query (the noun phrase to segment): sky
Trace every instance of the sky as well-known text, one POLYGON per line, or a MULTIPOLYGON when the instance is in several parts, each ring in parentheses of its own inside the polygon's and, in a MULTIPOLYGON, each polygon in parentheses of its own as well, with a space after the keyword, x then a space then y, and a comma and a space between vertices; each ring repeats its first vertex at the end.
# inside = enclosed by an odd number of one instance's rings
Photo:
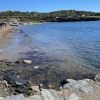
POLYGON ((69 10, 73 9, 78 10, 91 11, 100 12, 100 0, 0 0, 0 11, 5 11, 9 10, 13 11, 11 10, 16 11, 33 11, 44 12, 48 12, 60 10, 69 10))

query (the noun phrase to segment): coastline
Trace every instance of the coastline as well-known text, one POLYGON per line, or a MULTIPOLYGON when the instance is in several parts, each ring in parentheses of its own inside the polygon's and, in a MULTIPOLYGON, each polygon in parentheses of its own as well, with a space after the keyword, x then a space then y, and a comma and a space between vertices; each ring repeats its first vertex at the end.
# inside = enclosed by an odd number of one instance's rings
MULTIPOLYGON (((12 62, 10 60, 10 62, 6 59, 2 59, 0 62, 0 76, 1 74, 0 79, 1 82, 5 80, 5 79, 7 80, 5 77, 5 75, 6 77, 7 75, 9 80, 9 77, 12 78, 8 81, 12 81, 14 77, 16 77, 15 80, 16 82, 16 78, 19 77, 19 80, 27 81, 33 85, 33 86, 36 85, 40 85, 42 82, 43 88, 44 88, 48 89, 50 85, 53 89, 58 90, 60 87, 60 82, 64 80, 64 79, 71 78, 72 78, 73 75, 74 77, 73 79, 79 80, 80 79, 91 78, 93 80, 95 75, 98 74, 95 71, 95 74, 89 69, 89 71, 87 70, 86 74, 84 68, 82 70, 81 66, 76 69, 80 68, 78 72, 77 73, 73 73, 74 68, 73 70, 72 68, 72 73, 70 73, 66 72, 66 75, 58 69, 51 69, 49 68, 50 66, 41 68, 42 66, 40 65, 41 66, 36 66, 37 62, 37 58, 40 64, 44 63, 41 60, 41 52, 39 52, 35 50, 34 51, 35 47, 32 52, 33 52, 35 53, 28 52, 29 54, 34 55, 39 55, 32 58, 28 58, 28 57, 22 59, 16 60, 18 61, 12 62), (24 60, 32 60, 32 63, 30 64, 24 62, 24 60), (84 74, 83 75, 83 76, 80 75, 84 74), (58 76, 58 80, 57 78, 58 76)), ((11 37, 10 33, 11 34, 15 31, 14 27, 7 26, 9 27, 6 30, 5 27, 2 31, 1 37, 2 35, 3 37, 3 39, 10 38, 11 38, 11 37)), ((16 92, 16 94, 20 94, 19 93, 15 91, 16 89, 16 87, 12 86, 11 85, 10 89, 14 91, 13 92, 12 94, 14 94, 16 92)), ((10 92, 8 87, 7 94, 4 96, 10 95, 11 91, 10 92)), ((45 58, 47 59, 42 59, 45 60, 50 60, 51 62, 51 59, 45 58)), ((16 91, 19 91, 19 92, 23 89, 21 88, 16 91)), ((43 66, 47 66, 46 62, 45 63, 43 66)), ((13 85, 13 84, 14 83, 10 84, 13 85)), ((27 93, 27 92, 28 91, 24 92, 27 93)), ((2 89, 2 86, 1 87, 2 89)), ((22 92, 23 94, 23 91, 22 92)))

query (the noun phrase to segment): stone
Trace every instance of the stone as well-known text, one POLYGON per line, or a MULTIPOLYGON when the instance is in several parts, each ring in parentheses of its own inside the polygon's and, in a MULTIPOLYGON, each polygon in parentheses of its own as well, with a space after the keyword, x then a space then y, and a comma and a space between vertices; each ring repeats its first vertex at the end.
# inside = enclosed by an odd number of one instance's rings
POLYGON ((5 99, 3 100, 26 100, 23 94, 19 94, 21 95, 13 95, 5 97, 5 99))
POLYGON ((24 60, 24 63, 29 64, 33 63, 32 62, 31 60, 24 60))
POLYGON ((6 73, 4 76, 4 78, 7 82, 13 86, 16 86, 14 87, 18 86, 22 86, 27 84, 27 82, 21 78, 16 75, 12 73, 6 73))
POLYGON ((41 96, 39 95, 34 95, 32 96, 27 98, 27 100, 43 100, 41 96))
POLYGON ((95 76, 94 79, 95 81, 100 82, 100 74, 99 74, 95 76))
POLYGON ((15 81, 15 84, 19 86, 23 86, 23 84, 21 82, 17 81, 15 81))
POLYGON ((4 97, 0 97, 0 100, 4 100, 4 97))
POLYGON ((1 83, 6 85, 7 88, 9 85, 7 81, 5 80, 4 79, 1 83))
POLYGON ((40 91, 39 86, 36 85, 35 87, 35 85, 31 87, 32 91, 37 92, 39 92, 40 91))
POLYGON ((66 89, 60 89, 62 90, 58 91, 58 94, 64 97, 65 96, 67 96, 71 93, 66 89))
POLYGON ((34 66, 34 69, 38 69, 40 67, 38 66, 34 66))
POLYGON ((93 92, 94 88, 93 90, 93 87, 90 86, 88 81, 86 80, 81 80, 77 81, 73 83, 74 82, 66 84, 62 87, 65 89, 67 89, 71 91, 80 91, 85 93, 89 93, 93 92))
POLYGON ((48 85, 49 89, 54 89, 55 87, 56 86, 50 85, 48 85))
POLYGON ((19 61, 15 61, 15 64, 19 64, 21 62, 19 61))
POLYGON ((80 100, 79 95, 78 97, 75 93, 71 93, 69 96, 65 96, 64 99, 65 100, 80 100))
POLYGON ((43 98, 43 100, 62 100, 61 96, 59 96, 58 92, 52 89, 48 90, 46 89, 42 89, 41 93, 43 98))

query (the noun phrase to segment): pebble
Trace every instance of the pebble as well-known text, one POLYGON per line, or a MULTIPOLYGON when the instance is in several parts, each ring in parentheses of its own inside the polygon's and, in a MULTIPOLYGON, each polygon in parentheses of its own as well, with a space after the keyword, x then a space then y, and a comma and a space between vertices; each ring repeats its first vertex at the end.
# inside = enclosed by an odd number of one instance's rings
POLYGON ((94 79, 95 81, 100 82, 100 74, 99 74, 95 76, 94 79))
POLYGON ((38 69, 40 67, 38 66, 34 66, 34 69, 38 69))
POLYGON ((31 60, 24 60, 24 63, 29 64, 33 63, 32 62, 31 60))
POLYGON ((35 87, 35 85, 30 88, 35 92, 39 92, 40 91, 39 86, 36 85, 35 87))

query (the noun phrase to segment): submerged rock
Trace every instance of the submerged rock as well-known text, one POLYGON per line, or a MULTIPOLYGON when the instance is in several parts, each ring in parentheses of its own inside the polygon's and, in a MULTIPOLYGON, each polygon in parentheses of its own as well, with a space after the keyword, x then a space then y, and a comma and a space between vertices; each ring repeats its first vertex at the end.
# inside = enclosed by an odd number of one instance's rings
POLYGON ((27 64, 31 64, 33 62, 30 60, 24 60, 23 62, 27 64))
POLYGON ((12 91, 13 91, 13 94, 17 94, 22 93, 26 95, 30 95, 32 90, 31 91, 30 85, 27 81, 23 79, 19 76, 13 73, 8 72, 4 75, 4 79, 12 86, 10 86, 12 91))
POLYGON ((40 67, 38 66, 34 66, 34 69, 38 69, 40 67))
POLYGON ((15 86, 20 86, 27 85, 27 82, 18 76, 12 73, 7 73, 4 75, 4 79, 11 85, 17 87, 15 86))

